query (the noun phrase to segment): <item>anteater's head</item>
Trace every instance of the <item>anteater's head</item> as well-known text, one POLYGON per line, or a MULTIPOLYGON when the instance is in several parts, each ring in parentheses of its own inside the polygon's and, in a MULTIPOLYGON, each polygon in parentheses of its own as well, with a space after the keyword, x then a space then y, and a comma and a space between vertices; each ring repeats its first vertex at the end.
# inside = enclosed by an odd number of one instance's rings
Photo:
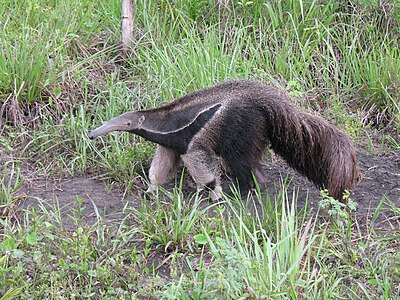
POLYGON ((112 119, 106 123, 89 133, 89 139, 93 139, 101 135, 107 134, 107 133, 115 131, 124 131, 131 132, 136 129, 140 129, 145 119, 145 117, 142 113, 138 112, 128 112, 112 119))

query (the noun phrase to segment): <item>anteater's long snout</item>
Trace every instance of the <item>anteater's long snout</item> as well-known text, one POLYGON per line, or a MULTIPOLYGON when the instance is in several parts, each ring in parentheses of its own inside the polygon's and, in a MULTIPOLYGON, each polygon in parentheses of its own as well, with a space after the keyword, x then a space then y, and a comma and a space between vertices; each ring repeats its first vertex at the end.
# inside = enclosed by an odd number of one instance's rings
POLYGON ((116 126, 115 122, 107 122, 89 133, 89 139, 93 139, 99 136, 104 135, 108 133, 119 129, 120 128, 116 126))
POLYGON ((91 140, 95 138, 95 134, 94 136, 93 132, 92 130, 89 134, 89 139, 91 139, 91 140))
POLYGON ((89 139, 93 139, 99 136, 107 134, 114 131, 128 131, 132 130, 134 126, 133 127, 134 124, 132 120, 132 113, 126 113, 122 115, 114 118, 110 120, 94 130, 89 133, 89 139))

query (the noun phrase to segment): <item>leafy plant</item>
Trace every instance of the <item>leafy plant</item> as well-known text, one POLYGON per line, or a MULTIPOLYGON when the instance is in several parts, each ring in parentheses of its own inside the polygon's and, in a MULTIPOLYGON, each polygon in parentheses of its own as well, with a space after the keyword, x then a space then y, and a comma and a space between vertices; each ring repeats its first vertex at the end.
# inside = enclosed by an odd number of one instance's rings
POLYGON ((328 209, 328 214, 333 217, 340 221, 340 219, 347 219, 349 216, 348 211, 356 211, 357 203, 353 201, 350 197, 350 192, 346 190, 343 195, 343 201, 340 201, 329 196, 328 190, 321 190, 320 194, 322 198, 319 203, 319 206, 324 209, 328 209))
POLYGON ((20 162, 16 160, 6 161, 1 172, 2 174, 0 178, 0 216, 7 216, 10 206, 19 198, 16 194, 22 183, 22 179, 20 173, 20 162))

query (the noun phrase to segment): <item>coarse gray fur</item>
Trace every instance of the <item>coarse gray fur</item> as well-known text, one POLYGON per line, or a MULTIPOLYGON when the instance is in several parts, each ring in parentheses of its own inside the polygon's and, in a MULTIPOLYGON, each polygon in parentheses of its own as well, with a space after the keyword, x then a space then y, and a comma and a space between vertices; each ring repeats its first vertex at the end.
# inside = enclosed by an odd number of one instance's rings
POLYGON ((150 190, 165 183, 174 172, 180 158, 199 188, 210 187, 212 200, 222 197, 221 178, 221 161, 231 177, 235 179, 241 188, 250 188, 254 176, 260 185, 266 182, 260 164, 264 150, 269 146, 292 166, 321 188, 327 188, 331 196, 341 200, 345 189, 351 190, 359 175, 353 144, 347 135, 321 118, 307 113, 291 103, 290 97, 281 89, 252 80, 240 80, 224 83, 188 94, 161 107, 143 111, 129 112, 111 120, 90 133, 89 137, 93 138, 112 131, 127 131, 141 136, 159 145, 149 170, 150 190))

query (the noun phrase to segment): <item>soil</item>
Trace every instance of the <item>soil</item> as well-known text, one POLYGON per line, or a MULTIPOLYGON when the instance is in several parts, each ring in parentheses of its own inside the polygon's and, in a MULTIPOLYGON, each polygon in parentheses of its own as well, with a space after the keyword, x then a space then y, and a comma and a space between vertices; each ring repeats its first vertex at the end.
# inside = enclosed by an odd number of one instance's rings
MULTIPOLYGON (((96 220, 96 212, 94 208, 96 206, 99 214, 106 216, 105 220, 120 219, 124 217, 123 211, 125 206, 137 207, 139 198, 145 186, 140 184, 124 195, 123 189, 106 181, 92 177, 65 177, 54 180, 50 180, 44 176, 39 175, 25 167, 23 174, 24 180, 20 192, 24 200, 17 203, 16 212, 38 206, 40 203, 49 209, 53 210, 58 206, 61 210, 61 216, 67 216, 73 214, 78 207, 77 197, 82 201, 81 207, 85 207, 82 213, 84 217, 84 222, 90 223, 96 220)), ((353 190, 352 199, 359 204, 355 216, 359 218, 370 217, 384 198, 385 202, 380 211, 379 221, 393 221, 392 210, 387 209, 391 202, 395 207, 400 208, 400 151, 386 152, 376 155, 371 155, 364 151, 360 151, 357 156, 362 174, 361 180, 353 190)), ((290 196, 294 189, 298 192, 298 205, 302 208, 308 196, 311 206, 317 208, 320 197, 318 189, 312 183, 289 167, 280 159, 265 163, 264 171, 268 182, 267 190, 272 197, 276 188, 281 186, 281 182, 286 178, 290 179, 291 183, 288 190, 290 196)), ((71 226, 71 219, 66 217, 66 226, 71 226)), ((184 186, 189 191, 193 191, 190 183, 184 186)), ((393 227, 392 223, 385 225, 393 227)), ((399 219, 395 223, 399 226, 399 219)))
MULTIPOLYGON (((126 207, 133 207, 138 208, 143 193, 146 187, 139 180, 129 193, 125 193, 122 187, 104 180, 92 176, 80 177, 61 176, 57 179, 50 179, 44 175, 38 174, 32 164, 26 163, 21 165, 23 182, 18 192, 21 197, 21 201, 17 201, 9 211, 9 215, 17 220, 21 220, 24 210, 36 209, 42 206, 39 211, 45 208, 50 211, 58 213, 62 220, 62 227, 71 230, 77 225, 76 219, 80 219, 79 226, 92 225, 97 219, 97 214, 104 216, 104 222, 117 222, 127 216, 126 207)), ((374 213, 376 208, 384 201, 377 219, 374 223, 374 228, 385 234, 391 235, 395 231, 400 230, 400 152, 385 152, 378 155, 372 155, 362 151, 358 155, 359 165, 362 172, 362 178, 353 191, 352 199, 358 203, 357 209, 353 216, 357 221, 358 226, 364 231, 371 225, 371 217, 374 213)), ((275 192, 280 190, 281 183, 288 178, 290 183, 288 190, 289 200, 294 190, 298 195, 298 203, 299 208, 303 207, 308 197, 312 209, 317 209, 320 198, 318 189, 304 177, 293 170, 282 159, 273 159, 265 164, 264 172, 268 182, 267 190, 272 199, 275 192)), ((154 250, 148 260, 149 269, 157 266, 157 273, 160 277, 160 283, 171 278, 171 270, 168 260, 168 254, 154 250)), ((186 175, 184 187, 185 193, 194 192, 193 183, 186 175)), ((11 160, 0 153, 0 165, 11 160)), ((248 204, 249 213, 254 212, 254 207, 248 204)), ((167 189, 174 187, 174 182, 169 182, 167 189)), ((225 187, 229 187, 229 182, 225 182, 225 187)), ((143 278, 145 284, 148 278, 143 278)), ((207 258, 202 258, 207 262, 207 258)))

